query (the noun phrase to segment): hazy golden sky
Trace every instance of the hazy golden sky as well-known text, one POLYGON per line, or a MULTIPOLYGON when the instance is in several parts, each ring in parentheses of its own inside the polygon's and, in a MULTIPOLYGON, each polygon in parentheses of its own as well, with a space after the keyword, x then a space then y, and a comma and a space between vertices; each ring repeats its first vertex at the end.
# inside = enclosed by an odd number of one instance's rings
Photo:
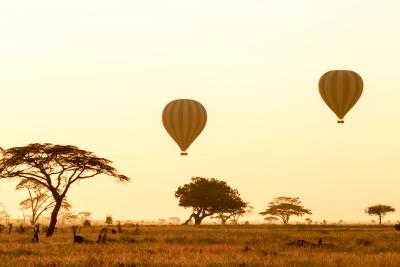
MULTIPOLYGON (((249 220, 263 220, 258 214, 272 198, 284 195, 300 197, 306 207, 313 210, 313 220, 371 220, 363 211, 368 205, 381 203, 391 205, 400 210, 399 185, 400 122, 399 118, 400 22, 400 2, 396 0, 378 1, 369 0, 215 1, 131 1, 72 0, 68 1, 0 1, 0 98, 1 146, 5 148, 37 142, 72 144, 113 160, 119 171, 133 178, 132 184, 121 185, 106 177, 99 177, 72 187, 69 196, 75 211, 91 210, 94 218, 103 218, 108 212, 118 219, 155 219, 176 216, 186 218, 191 211, 178 207, 174 191, 193 176, 214 177, 225 180, 256 208, 249 220), (179 149, 165 131, 161 122, 161 110, 170 101, 177 98, 192 98, 201 102, 208 111, 208 123, 203 133, 188 150, 189 157, 179 157, 179 149), (344 125, 336 124, 336 118, 318 95, 318 81, 321 74, 332 69, 350 69, 359 73, 364 79, 364 92, 359 102, 347 116, 344 125)), ((26 194, 14 191, 15 183, 1 182, 0 199, 14 217, 18 216, 18 203, 26 194)), ((386 218, 397 220, 398 212, 386 218)))

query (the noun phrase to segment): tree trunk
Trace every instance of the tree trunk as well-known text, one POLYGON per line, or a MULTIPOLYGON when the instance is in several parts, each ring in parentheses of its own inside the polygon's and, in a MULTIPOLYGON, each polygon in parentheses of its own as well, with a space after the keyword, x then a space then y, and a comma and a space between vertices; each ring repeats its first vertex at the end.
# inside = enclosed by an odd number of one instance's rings
POLYGON ((46 236, 49 237, 53 235, 56 226, 58 213, 61 207, 62 202, 62 198, 56 200, 55 199, 56 203, 53 210, 51 214, 51 218, 49 226, 47 230, 46 236))
POLYGON ((190 218, 186 220, 182 225, 187 225, 191 220, 193 216, 193 214, 190 215, 192 216, 188 217, 190 218))
POLYGON ((202 217, 198 215, 195 215, 193 216, 195 220, 195 225, 200 225, 202 220, 204 217, 202 217))
POLYGON ((383 216, 379 215, 379 225, 381 225, 382 217, 383 216))
POLYGON ((32 216, 32 221, 31 223, 34 227, 35 226, 38 220, 38 217, 35 211, 34 213, 33 211, 32 216))

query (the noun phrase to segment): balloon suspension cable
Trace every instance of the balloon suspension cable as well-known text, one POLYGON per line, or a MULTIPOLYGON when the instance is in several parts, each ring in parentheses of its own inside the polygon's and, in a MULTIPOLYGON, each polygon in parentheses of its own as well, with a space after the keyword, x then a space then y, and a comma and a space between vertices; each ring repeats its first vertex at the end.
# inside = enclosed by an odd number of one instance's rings
POLYGON ((187 156, 189 154, 186 152, 181 152, 180 155, 183 156, 187 156))
POLYGON ((344 120, 341 120, 341 119, 336 122, 342 124, 344 123, 344 120))

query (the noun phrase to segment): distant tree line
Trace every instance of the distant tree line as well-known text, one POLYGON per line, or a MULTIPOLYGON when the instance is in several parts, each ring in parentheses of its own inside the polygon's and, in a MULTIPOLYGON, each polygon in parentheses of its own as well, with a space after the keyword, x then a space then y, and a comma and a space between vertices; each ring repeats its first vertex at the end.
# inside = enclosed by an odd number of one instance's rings
MULTIPOLYGON (((18 180, 16 190, 27 192, 28 197, 20 202, 19 206, 25 217, 25 210, 30 212, 30 224, 35 225, 41 215, 47 211, 51 211, 50 223, 46 231, 46 236, 51 236, 54 232, 58 219, 62 222, 79 219, 81 224, 89 227, 91 212, 81 212, 77 214, 70 213, 71 205, 66 198, 71 186, 77 182, 103 174, 113 177, 120 182, 126 182, 130 180, 127 176, 119 174, 108 159, 98 157, 92 153, 70 145, 55 145, 47 143, 41 144, 36 143, 25 146, 6 149, 0 149, 0 180, 9 179, 18 180)), ((193 219, 195 225, 200 225, 204 219, 208 217, 220 220, 223 225, 229 221, 234 224, 238 223, 240 217, 252 212, 254 208, 247 202, 242 199, 237 189, 232 188, 225 182, 214 178, 192 177, 191 182, 179 187, 174 193, 179 202, 179 206, 192 209, 190 216, 183 224, 187 224, 193 219)), ((258 214, 265 216, 265 220, 271 223, 280 219, 284 224, 288 224, 292 216, 312 215, 311 210, 304 207, 298 197, 291 197, 283 196, 275 198, 269 202, 266 209, 258 214)), ((392 206, 380 204, 366 208, 365 213, 379 217, 379 225, 387 213, 396 211, 392 206)), ((113 217, 107 214, 105 224, 113 225, 113 217)), ((4 217, 8 221, 9 215, 3 208, 0 212, 0 217, 4 217)), ((179 218, 171 217, 171 222, 179 224, 179 218)), ((306 222, 310 224, 312 220, 306 217, 306 222)))
MULTIPOLYGON (((179 199, 179 206, 193 209, 190 217, 186 220, 184 224, 188 224, 193 218, 195 226, 201 224, 202 220, 207 217, 219 219, 223 225, 229 220, 235 224, 241 216, 252 212, 253 208, 249 203, 244 201, 240 196, 238 190, 230 188, 226 182, 218 180, 214 178, 193 177, 190 183, 180 186, 175 193, 175 197, 179 199)), ((281 219, 283 224, 288 224, 291 216, 297 216, 312 215, 311 210, 304 207, 298 197, 291 197, 283 196, 274 198, 268 205, 266 209, 258 214, 265 216, 265 220, 272 223, 281 219)), ((379 224, 381 224, 383 218, 387 213, 396 211, 393 207, 381 204, 366 208, 365 212, 370 215, 376 215, 379 219, 379 224)), ((312 222, 311 218, 305 218, 306 223, 311 224, 312 222)), ((326 219, 321 222, 326 225, 326 219)), ((343 223, 343 220, 339 220, 339 223, 343 223)))
MULTIPOLYGON (((252 211, 253 207, 249 205, 249 202, 245 202, 240 196, 238 190, 230 188, 225 181, 220 181, 214 178, 193 177, 190 183, 179 187, 174 196, 179 199, 179 206, 186 208, 191 208, 192 212, 190 216, 184 224, 188 223, 194 218, 194 225, 199 225, 205 217, 209 217, 219 219, 223 225, 229 218, 235 224, 240 217, 252 211)), ((310 210, 303 207, 300 202, 299 198, 283 197, 278 197, 269 203, 267 209, 259 214, 264 215, 272 215, 265 218, 268 220, 277 220, 277 217, 281 218, 284 224, 288 224, 290 216, 302 216, 305 214, 312 214, 310 210)))

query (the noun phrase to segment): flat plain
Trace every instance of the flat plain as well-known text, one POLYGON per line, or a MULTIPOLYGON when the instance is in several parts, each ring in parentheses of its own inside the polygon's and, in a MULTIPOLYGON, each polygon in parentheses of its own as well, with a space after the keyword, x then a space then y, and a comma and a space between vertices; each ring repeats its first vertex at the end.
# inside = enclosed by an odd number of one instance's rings
POLYGON ((81 244, 73 242, 72 227, 66 227, 58 230, 53 237, 47 239, 42 231, 38 243, 31 243, 33 230, 29 229, 23 234, 13 232, 0 234, 0 266, 156 266, 322 266, 400 266, 400 233, 395 230, 393 226, 337 225, 228 225, 170 226, 140 226, 138 234, 134 227, 122 227, 122 232, 113 234, 108 230, 107 241, 96 243, 101 227, 82 227, 78 234, 89 241, 81 244), (320 238, 323 243, 318 245, 320 238), (287 244, 293 242, 292 246, 287 244))

